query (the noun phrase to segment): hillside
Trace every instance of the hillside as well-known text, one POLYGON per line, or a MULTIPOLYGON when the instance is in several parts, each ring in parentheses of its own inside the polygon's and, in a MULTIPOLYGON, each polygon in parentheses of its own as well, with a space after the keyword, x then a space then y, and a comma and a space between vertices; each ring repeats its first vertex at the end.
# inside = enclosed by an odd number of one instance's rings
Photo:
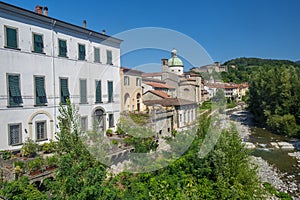
POLYGON ((252 73, 257 70, 261 67, 266 67, 270 66, 274 67, 291 66, 300 67, 300 64, 297 63, 292 61, 286 60, 260 59, 262 58, 237 58, 225 62, 224 65, 228 66, 228 73, 222 72, 222 80, 225 82, 235 82, 233 83, 249 82, 249 79, 252 73))

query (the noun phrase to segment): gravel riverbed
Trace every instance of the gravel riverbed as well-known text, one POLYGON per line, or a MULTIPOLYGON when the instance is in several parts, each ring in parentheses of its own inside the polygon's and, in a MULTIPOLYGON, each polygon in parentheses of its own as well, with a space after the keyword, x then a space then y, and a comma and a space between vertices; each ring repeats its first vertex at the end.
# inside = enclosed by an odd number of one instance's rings
MULTIPOLYGON (((292 175, 285 177, 285 174, 279 171, 275 166, 271 165, 266 161, 260 157, 251 156, 251 159, 254 164, 258 166, 258 174, 262 182, 267 182, 271 184, 273 186, 279 191, 288 193, 292 195, 294 200, 300 200, 300 194, 299 187, 296 182, 293 178, 296 178, 292 175)), ((246 114, 247 118, 239 118, 242 120, 237 120, 236 118, 228 117, 230 120, 230 122, 234 123, 236 126, 240 136, 243 140, 246 140, 251 134, 250 128, 248 123, 252 123, 248 121, 250 117, 246 114)), ((300 163, 300 153, 299 151, 292 153, 288 155, 296 157, 298 160, 299 165, 300 163)), ((269 199, 277 199, 276 197, 272 196, 273 197, 269 197, 269 199)), ((245 144, 249 145, 249 143, 245 144)), ((252 148, 253 146, 250 145, 252 148)), ((250 118, 251 120, 251 115, 250 118)))

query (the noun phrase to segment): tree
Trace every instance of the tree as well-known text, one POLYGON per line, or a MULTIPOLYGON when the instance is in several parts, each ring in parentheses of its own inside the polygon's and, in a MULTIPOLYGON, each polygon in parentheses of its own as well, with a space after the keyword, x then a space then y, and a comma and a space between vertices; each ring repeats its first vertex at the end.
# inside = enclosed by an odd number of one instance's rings
POLYGON ((250 161, 249 152, 245 149, 237 132, 236 128, 232 127, 230 128, 232 129, 223 131, 214 150, 211 153, 208 158, 210 164, 213 168, 211 175, 216 184, 216 193, 217 199, 247 199, 258 198, 262 196, 262 191, 260 186, 260 182, 256 174, 256 171, 254 167, 250 165, 250 161))

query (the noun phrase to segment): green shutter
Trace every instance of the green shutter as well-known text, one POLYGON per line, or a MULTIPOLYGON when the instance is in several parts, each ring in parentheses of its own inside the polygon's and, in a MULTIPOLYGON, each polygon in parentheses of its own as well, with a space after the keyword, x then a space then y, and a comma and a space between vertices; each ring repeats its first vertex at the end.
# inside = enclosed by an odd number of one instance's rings
POLYGON ((108 102, 113 102, 113 82, 112 81, 108 81, 108 102))
POLYGON ((42 35, 40 35, 34 34, 34 52, 42 53, 43 51, 43 40, 42 35))
POLYGON ((35 77, 35 81, 36 93, 36 105, 39 105, 47 103, 47 99, 45 90, 44 77, 35 77))
POLYGON ((20 104, 23 103, 23 102, 20 90, 19 83, 19 76, 10 75, 8 76, 9 92, 9 105, 11 106, 15 106, 20 104))
POLYGON ((110 64, 111 66, 112 62, 112 51, 108 50, 107 51, 107 64, 110 64))
POLYGON ((96 81, 96 95, 95 102, 97 103, 101 103, 102 101, 102 96, 101 85, 101 81, 96 81))
POLYGON ((86 80, 80 80, 80 103, 87 103, 87 89, 86 80))
POLYGON ((94 48, 94 61, 100 63, 100 49, 98 48, 94 48))
POLYGON ((85 46, 83 45, 78 44, 80 45, 77 47, 79 47, 78 50, 79 56, 78 54, 79 58, 78 56, 79 60, 85 60, 85 54, 86 56, 85 51, 85 46))
POLYGON ((67 50, 67 46, 66 41, 62 40, 59 40, 59 55, 62 56, 66 57, 67 50))
POLYGON ((66 103, 66 101, 70 96, 70 94, 68 88, 68 79, 60 79, 61 93, 61 103, 66 103))
POLYGON ((17 30, 15 29, 10 28, 6 27, 6 46, 10 48, 17 48, 17 30))

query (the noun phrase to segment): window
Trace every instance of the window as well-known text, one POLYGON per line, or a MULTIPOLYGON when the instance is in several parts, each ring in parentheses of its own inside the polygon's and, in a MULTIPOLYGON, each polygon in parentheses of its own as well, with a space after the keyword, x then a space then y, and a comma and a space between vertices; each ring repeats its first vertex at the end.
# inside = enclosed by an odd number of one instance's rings
POLYGON ((22 140, 21 133, 21 124, 10 124, 8 125, 9 139, 9 145, 16 145, 21 144, 22 140))
POLYGON ((67 57, 67 44, 66 40, 62 40, 60 39, 58 40, 59 48, 59 56, 63 57, 67 57))
POLYGON ((141 78, 136 78, 136 86, 141 86, 141 78))
POLYGON ((46 121, 39 121, 37 122, 36 123, 36 140, 38 141, 47 139, 46 135, 47 137, 47 134, 46 121))
POLYGON ((9 96, 8 100, 9 102, 9 106, 20 106, 23 102, 20 90, 20 79, 19 75, 8 75, 8 90, 9 96))
POLYGON ((112 51, 108 50, 107 51, 107 64, 112 65, 113 65, 112 60, 112 51))
POLYGON ((96 81, 96 85, 95 98, 95 102, 98 103, 102 103, 102 96, 101 85, 101 81, 99 80, 100 81, 96 81))
POLYGON ((84 132, 88 131, 87 130, 88 124, 88 120, 87 116, 82 116, 81 119, 81 130, 84 132))
POLYGON ((18 47, 17 33, 17 29, 16 28, 6 27, 5 26, 6 42, 6 47, 9 48, 17 49, 18 47))
POLYGON ((44 49, 43 40, 43 35, 37 34, 34 33, 33 35, 34 47, 33 52, 39 53, 43 53, 43 47, 44 49))
POLYGON ((70 98, 70 95, 68 87, 68 79, 66 78, 60 78, 60 91, 61 99, 61 103, 64 104, 66 103, 66 100, 70 98))
POLYGON ((180 114, 180 122, 182 122, 182 114, 180 114))
POLYGON ((87 102, 87 85, 86 80, 80 80, 80 103, 82 103, 86 104, 87 102))
POLYGON ((36 76, 34 77, 35 85, 35 105, 45 105, 47 102, 47 98, 45 90, 45 81, 44 77, 40 77, 36 76))
POLYGON ((124 76, 124 83, 125 87, 127 84, 129 87, 130 83, 130 77, 128 76, 124 76))
POLYGON ((100 63, 100 49, 95 47, 94 50, 94 62, 99 63, 100 63))
POLYGON ((112 81, 108 81, 108 102, 113 102, 113 82, 112 81))
POLYGON ((110 128, 114 127, 114 115, 112 114, 110 114, 108 115, 109 119, 109 126, 110 128))
POLYGON ((86 53, 85 50, 85 45, 79 44, 78 45, 78 60, 85 60, 86 53))

